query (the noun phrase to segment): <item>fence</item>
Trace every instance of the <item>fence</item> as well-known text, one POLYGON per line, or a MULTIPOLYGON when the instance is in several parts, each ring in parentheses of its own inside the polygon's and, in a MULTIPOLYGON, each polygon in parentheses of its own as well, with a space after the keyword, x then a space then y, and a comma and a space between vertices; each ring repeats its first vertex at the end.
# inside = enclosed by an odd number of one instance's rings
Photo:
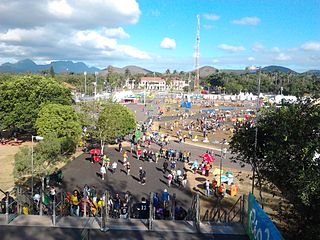
POLYGON ((202 221, 218 223, 222 223, 239 222, 243 224, 244 224, 245 212, 245 195, 242 196, 241 195, 229 210, 222 208, 220 204, 211 209, 207 209, 202 219, 202 221))

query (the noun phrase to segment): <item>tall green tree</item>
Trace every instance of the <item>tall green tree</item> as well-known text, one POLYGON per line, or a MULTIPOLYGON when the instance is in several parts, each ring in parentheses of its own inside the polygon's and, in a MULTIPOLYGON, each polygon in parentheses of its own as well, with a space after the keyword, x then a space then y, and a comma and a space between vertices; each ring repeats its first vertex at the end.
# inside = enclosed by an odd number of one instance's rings
POLYGON ((0 85, 0 129, 9 129, 34 130, 34 124, 37 118, 39 110, 41 109, 42 105, 50 103, 57 103, 66 105, 70 105, 72 102, 72 98, 70 90, 60 84, 53 79, 34 75, 30 75, 26 76, 15 76, 11 81, 7 81, 0 85))
POLYGON ((248 125, 238 128, 232 139, 230 145, 232 152, 237 154, 238 159, 243 162, 250 164, 255 170, 257 174, 271 182, 280 189, 282 193, 293 205, 298 216, 295 220, 296 225, 291 227, 290 232, 299 233, 302 239, 313 239, 320 235, 320 158, 316 154, 320 152, 320 105, 310 101, 306 101, 290 105, 285 105, 280 108, 271 108, 263 113, 259 119, 258 124, 257 147, 255 156, 255 128, 252 128, 248 125))
POLYGON ((117 103, 107 102, 103 107, 102 111, 100 113, 98 118, 97 129, 97 134, 101 141, 102 146, 107 142, 111 142, 118 138, 121 138, 132 132, 136 127, 136 122, 134 114, 126 107, 122 105, 117 103))
MULTIPOLYGON (((34 174, 39 176, 43 176, 53 171, 55 164, 59 161, 64 159, 61 153, 61 141, 57 138, 55 134, 50 134, 45 137, 43 141, 34 144, 33 155, 34 170, 34 174)), ((25 175, 29 175, 32 173, 31 160, 32 156, 32 151, 31 147, 25 147, 27 146, 21 148, 15 156, 14 167, 14 178, 18 179, 25 175)))
POLYGON ((53 66, 50 66, 50 68, 49 72, 51 77, 54 78, 55 76, 55 74, 53 66))
POLYGON ((77 114, 72 106, 63 105, 59 104, 48 104, 43 106, 38 115, 35 125, 38 134, 45 137, 51 134, 55 134, 57 138, 61 140, 62 150, 66 153, 72 152, 75 148, 79 141, 81 137, 82 131, 80 120, 77 114))

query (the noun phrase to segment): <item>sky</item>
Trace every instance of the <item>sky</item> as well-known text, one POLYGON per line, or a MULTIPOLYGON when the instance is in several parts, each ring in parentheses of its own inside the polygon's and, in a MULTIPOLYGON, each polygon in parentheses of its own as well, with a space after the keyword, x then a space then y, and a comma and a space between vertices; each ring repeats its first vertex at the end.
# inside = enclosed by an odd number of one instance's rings
POLYGON ((243 69, 248 66, 281 65, 300 72, 313 69, 320 69, 320 0, 157 0, 0 0, 0 63, 13 62, 28 58, 40 64, 58 60, 82 61, 88 65, 104 68, 110 65, 120 67, 131 65, 137 65, 153 71, 165 72, 167 70, 188 71, 195 68, 195 56, 198 15, 200 22, 200 51, 199 66, 211 66, 221 69, 243 69))

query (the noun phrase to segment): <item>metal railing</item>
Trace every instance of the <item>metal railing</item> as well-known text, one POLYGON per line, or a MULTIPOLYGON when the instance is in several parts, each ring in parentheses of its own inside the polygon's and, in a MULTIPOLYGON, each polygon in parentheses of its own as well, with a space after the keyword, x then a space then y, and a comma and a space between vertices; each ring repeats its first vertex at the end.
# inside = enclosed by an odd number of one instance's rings
POLYGON ((222 223, 239 222, 243 223, 244 215, 244 207, 245 197, 244 195, 239 197, 229 210, 226 209, 221 207, 221 205, 219 205, 213 208, 209 209, 207 209, 202 219, 202 221, 213 222, 218 223, 222 223))

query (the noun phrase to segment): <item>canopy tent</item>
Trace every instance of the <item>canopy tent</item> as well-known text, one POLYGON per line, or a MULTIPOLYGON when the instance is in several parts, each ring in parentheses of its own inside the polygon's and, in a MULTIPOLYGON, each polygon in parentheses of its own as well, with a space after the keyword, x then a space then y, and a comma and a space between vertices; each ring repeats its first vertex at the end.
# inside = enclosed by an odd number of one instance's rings
POLYGON ((211 154, 207 153, 206 153, 202 155, 204 161, 206 162, 213 163, 215 159, 211 154))

